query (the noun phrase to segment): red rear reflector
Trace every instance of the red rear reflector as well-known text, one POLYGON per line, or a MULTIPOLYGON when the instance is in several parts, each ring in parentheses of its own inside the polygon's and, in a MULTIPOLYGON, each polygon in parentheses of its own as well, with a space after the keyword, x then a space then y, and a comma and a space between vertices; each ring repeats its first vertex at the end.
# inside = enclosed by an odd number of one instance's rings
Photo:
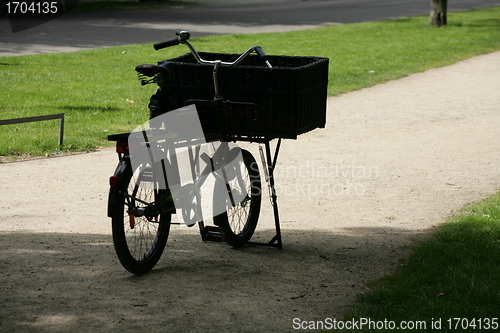
POLYGON ((134 229, 135 225, 135 216, 132 214, 130 214, 129 217, 129 224, 131 229, 134 229))
POLYGON ((128 153, 129 149, 128 144, 128 142, 117 142, 117 144, 116 149, 118 153, 128 153))
POLYGON ((119 177, 115 176, 111 176, 109 180, 110 186, 113 187, 118 187, 120 182, 120 181, 119 177))

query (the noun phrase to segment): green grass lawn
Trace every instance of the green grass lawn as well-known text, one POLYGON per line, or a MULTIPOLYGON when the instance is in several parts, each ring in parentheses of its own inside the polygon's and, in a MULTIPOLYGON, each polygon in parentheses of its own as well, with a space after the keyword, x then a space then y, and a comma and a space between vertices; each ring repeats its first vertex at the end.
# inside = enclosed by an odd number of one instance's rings
MULTIPOLYGON (((66 122, 64 146, 59 148, 57 144, 57 121, 2 126, 0 132, 0 156, 24 154, 38 155, 53 154, 56 150, 67 151, 82 151, 108 145, 106 138, 108 134, 129 131, 148 118, 147 104, 150 96, 156 90, 152 85, 143 87, 136 80, 135 65, 152 62, 184 54, 188 50, 182 46, 154 52, 151 44, 139 44, 67 53, 49 54, 9 57, 0 57, 0 119, 4 119, 65 112, 66 122)), ((449 12, 449 25, 441 28, 429 27, 426 16, 376 22, 344 25, 282 33, 240 34, 191 39, 198 51, 239 53, 254 45, 261 45, 267 54, 284 55, 321 56, 330 58, 328 94, 336 95, 395 79, 431 68, 448 65, 461 60, 500 49, 500 7, 465 12, 449 12)))
MULTIPOLYGON (((397 325, 404 321, 425 322, 425 329, 411 330, 411 332, 499 332, 500 326, 500 193, 473 205, 466 206, 460 215, 452 217, 449 222, 440 226, 430 234, 428 238, 417 245, 408 259, 396 270, 395 274, 370 283, 373 292, 358 296, 358 305, 345 320, 366 318, 374 322, 393 321, 397 325), (437 329, 437 322, 441 322, 441 329, 437 329)), ((350 332, 405 332, 405 330, 375 329, 367 328, 350 332)))

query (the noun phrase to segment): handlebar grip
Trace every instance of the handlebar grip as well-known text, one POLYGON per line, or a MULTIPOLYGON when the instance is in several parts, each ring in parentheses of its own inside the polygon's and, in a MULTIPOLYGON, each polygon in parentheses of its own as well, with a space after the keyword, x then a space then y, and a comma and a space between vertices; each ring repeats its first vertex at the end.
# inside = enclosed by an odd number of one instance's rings
POLYGON ((255 46, 255 50, 256 52, 263 61, 267 60, 267 56, 264 52, 260 46, 255 46))
POLYGON ((172 40, 161 42, 154 44, 154 49, 157 50, 158 50, 172 46, 178 45, 180 43, 178 39, 174 39, 172 40))
POLYGON ((266 54, 264 52, 260 46, 256 46, 254 47, 255 51, 261 59, 267 66, 268 68, 272 70, 273 68, 273 67, 268 60, 268 58, 266 54))

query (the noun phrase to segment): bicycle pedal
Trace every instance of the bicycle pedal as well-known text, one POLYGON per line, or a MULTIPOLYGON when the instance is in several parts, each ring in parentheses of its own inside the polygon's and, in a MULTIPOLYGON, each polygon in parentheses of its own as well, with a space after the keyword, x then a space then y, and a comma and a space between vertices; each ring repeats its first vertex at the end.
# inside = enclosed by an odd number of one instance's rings
POLYGON ((203 228, 202 235, 202 239, 203 241, 207 241, 222 242, 223 237, 221 228, 217 226, 204 226, 203 228))

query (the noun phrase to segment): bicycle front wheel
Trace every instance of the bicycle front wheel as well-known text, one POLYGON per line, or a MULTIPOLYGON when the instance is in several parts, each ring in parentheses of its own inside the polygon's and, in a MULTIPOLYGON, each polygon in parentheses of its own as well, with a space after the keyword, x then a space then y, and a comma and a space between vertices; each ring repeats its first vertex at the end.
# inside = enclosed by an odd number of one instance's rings
POLYGON ((112 229, 114 245, 118 258, 125 269, 134 274, 138 275, 145 274, 153 268, 161 257, 167 242, 171 221, 171 213, 160 213, 158 203, 163 191, 158 190, 158 185, 154 178, 153 171, 150 166, 142 166, 133 171, 129 167, 121 179, 121 193, 118 201, 118 213, 112 217, 112 229))
POLYGON ((214 194, 214 208, 222 208, 223 213, 214 217, 214 224, 221 227, 223 235, 223 241, 234 247, 241 247, 249 241, 255 231, 260 211, 261 201, 261 181, 258 166, 254 158, 251 153, 245 150, 241 150, 242 160, 232 171, 233 179, 229 180, 228 184, 232 192, 237 193, 244 193, 245 197, 242 201, 233 206, 229 197, 223 200, 220 199, 221 193, 227 193, 227 187, 224 181, 217 181, 214 194), (224 208, 219 206, 224 204, 224 208))

